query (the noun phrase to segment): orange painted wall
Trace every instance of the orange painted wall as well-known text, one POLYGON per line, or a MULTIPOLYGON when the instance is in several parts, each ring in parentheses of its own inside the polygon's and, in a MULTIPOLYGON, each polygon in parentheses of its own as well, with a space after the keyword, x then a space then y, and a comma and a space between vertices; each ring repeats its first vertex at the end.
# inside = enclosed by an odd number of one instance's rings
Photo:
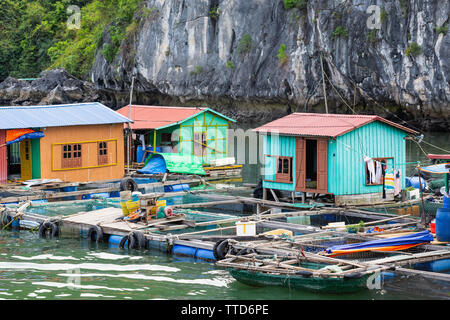
POLYGON ((41 146, 40 150, 41 160, 41 179, 59 179, 71 182, 82 182, 106 180, 123 178, 125 172, 124 165, 124 143, 123 124, 115 124, 111 125, 77 126, 47 128, 43 130, 45 137, 41 139, 41 146), (82 144, 82 168, 62 170, 62 144, 82 144), (106 166, 100 167, 98 163, 98 142, 113 139, 113 141, 108 141, 108 150, 109 164, 115 164, 106 166))

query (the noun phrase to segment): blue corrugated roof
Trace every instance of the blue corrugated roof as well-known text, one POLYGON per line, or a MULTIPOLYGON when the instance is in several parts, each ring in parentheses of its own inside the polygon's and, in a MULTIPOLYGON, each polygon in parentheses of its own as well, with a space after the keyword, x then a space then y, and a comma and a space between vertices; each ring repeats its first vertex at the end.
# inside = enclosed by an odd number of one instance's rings
POLYGON ((121 123, 130 123, 132 121, 102 104, 97 102, 93 103, 87 103, 60 105, 42 106, 28 106, 0 107, 0 129, 42 128, 47 127, 56 127, 86 125, 95 125, 121 123))

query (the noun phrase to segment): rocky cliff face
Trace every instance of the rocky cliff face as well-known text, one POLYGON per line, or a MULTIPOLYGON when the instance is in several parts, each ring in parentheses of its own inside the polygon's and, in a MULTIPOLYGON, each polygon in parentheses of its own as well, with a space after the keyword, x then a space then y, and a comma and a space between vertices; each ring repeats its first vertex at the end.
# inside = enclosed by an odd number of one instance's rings
MULTIPOLYGON (((147 0, 141 9, 138 28, 131 32, 112 63, 106 60, 101 50, 97 51, 90 79, 96 86, 102 102, 116 109, 128 103, 131 80, 135 76, 134 102, 144 104, 187 105, 206 104, 240 121, 265 122, 294 111, 325 112, 325 92, 329 112, 375 113, 408 125, 414 128, 450 131, 450 33, 448 29, 450 2, 431 0, 297 0, 298 6, 286 9, 282 0, 147 0), (323 86, 322 75, 325 81, 325 91, 323 86)), ((106 29, 102 41, 107 44, 112 41, 106 29)))
POLYGON ((112 64, 108 63, 99 50, 92 72, 92 81, 104 89, 125 90, 135 75, 139 102, 159 102, 188 104, 207 103, 241 120, 245 118, 262 119, 280 116, 292 111, 325 111, 321 56, 325 78, 325 87, 330 112, 351 112, 355 105, 358 113, 377 113, 398 121, 398 117, 409 120, 409 124, 426 129, 437 126, 450 131, 450 31, 442 31, 449 22, 450 2, 430 0, 394 1, 347 0, 307 0, 305 7, 286 9, 281 0, 199 0, 195 1, 175 0, 148 0, 145 4, 148 15, 141 21, 135 37, 121 50, 112 64))

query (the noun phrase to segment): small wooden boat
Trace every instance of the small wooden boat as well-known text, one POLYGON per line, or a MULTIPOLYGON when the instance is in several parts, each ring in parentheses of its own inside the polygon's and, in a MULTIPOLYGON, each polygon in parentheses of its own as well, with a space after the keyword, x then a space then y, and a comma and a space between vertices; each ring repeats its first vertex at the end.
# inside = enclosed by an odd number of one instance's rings
POLYGON ((227 268, 232 276, 238 281, 245 284, 253 286, 279 286, 293 289, 306 290, 315 292, 332 293, 350 293, 367 289, 367 283, 370 276, 384 268, 370 268, 364 265, 341 260, 337 261, 329 262, 325 259, 314 261, 306 261, 311 259, 311 253, 308 253, 307 257, 289 256, 282 258, 278 258, 275 256, 259 256, 255 254, 243 256, 232 256, 228 255, 226 259, 216 262, 217 265, 227 268))
POLYGON ((367 289, 367 285, 366 285, 369 275, 367 274, 357 278, 333 277, 328 278, 298 275, 296 274, 279 274, 264 272, 260 272, 240 269, 231 269, 229 272, 235 279, 242 283, 253 286, 270 286, 272 285, 286 287, 292 289, 298 289, 316 292, 333 293, 352 293, 361 290, 367 289))

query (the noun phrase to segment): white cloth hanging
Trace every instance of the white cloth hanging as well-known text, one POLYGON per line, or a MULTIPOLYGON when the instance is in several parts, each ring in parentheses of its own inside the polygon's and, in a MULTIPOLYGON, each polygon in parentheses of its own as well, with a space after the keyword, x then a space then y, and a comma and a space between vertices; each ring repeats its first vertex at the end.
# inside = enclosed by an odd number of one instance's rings
POLYGON ((378 184, 382 184, 382 165, 380 161, 378 161, 376 162, 376 166, 375 183, 378 184))
POLYGON ((372 158, 365 156, 364 155, 364 160, 367 164, 367 166, 369 173, 369 181, 371 184, 375 183, 375 170, 374 161, 372 158))
POLYGON ((142 147, 144 151, 145 149, 145 135, 140 135, 139 138, 142 144, 142 147))

